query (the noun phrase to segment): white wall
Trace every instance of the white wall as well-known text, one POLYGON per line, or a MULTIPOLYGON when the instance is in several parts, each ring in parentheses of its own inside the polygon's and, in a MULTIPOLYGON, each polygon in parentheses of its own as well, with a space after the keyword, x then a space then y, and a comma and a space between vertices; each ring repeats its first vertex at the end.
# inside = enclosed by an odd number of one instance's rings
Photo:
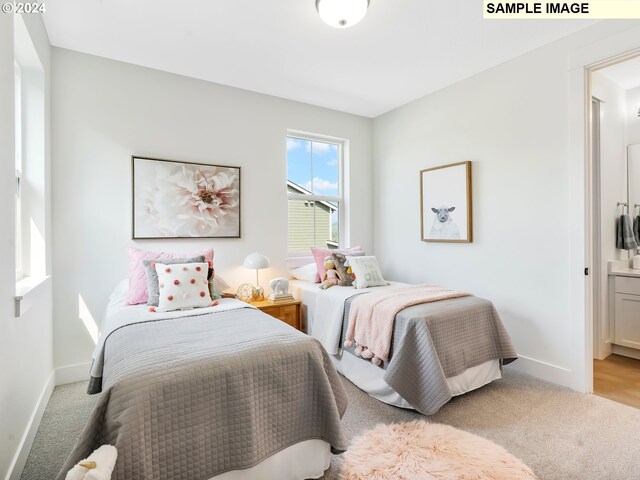
MULTIPOLYGON (((14 87, 14 28, 12 15, 0 15, 0 86, 0 132, 0 217, 4 226, 0 232, 0 287, 0 391, 0 478, 16 478, 20 473, 41 414, 53 387, 51 290, 50 283, 40 289, 35 303, 22 317, 14 318, 15 275, 14 230, 14 87)), ((50 202, 48 126, 49 122, 50 46, 41 18, 35 14, 23 17, 45 73, 45 189, 41 193, 48 208, 50 202)), ((36 219, 43 229, 44 238, 50 241, 50 210, 46 210, 44 217, 36 219)), ((43 269, 50 273, 50 254, 43 269)))
MULTIPOLYGON (((640 108, 640 86, 629 90, 627 90, 627 141, 630 144, 640 144, 640 117, 637 115, 640 108)), ((640 80, 640 71, 638 76, 640 80)))
MULTIPOLYGON (((627 90, 627 128, 626 133, 627 139, 627 143, 634 145, 640 144, 640 117, 637 115, 640 108, 640 87, 627 90)), ((637 154, 638 150, 635 146, 633 150, 635 153, 633 163, 634 166, 632 172, 635 172, 635 176, 631 176, 636 180, 631 181, 629 202, 633 217, 639 214, 640 212, 634 205, 640 203, 640 182, 638 179, 638 172, 640 172, 640 161, 637 154)), ((638 75, 640 81, 640 71, 638 75)))
POLYGON ((601 299, 600 304, 600 332, 594 332, 594 358, 603 359, 611 353, 612 329, 609 316, 608 265, 609 261, 627 258, 626 251, 616 249, 616 223, 622 209, 616 206, 618 202, 626 202, 626 138, 627 116, 627 91, 600 73, 594 72, 592 76, 592 95, 601 100, 600 109, 600 212, 601 219, 600 238, 601 255, 600 264, 601 299))
POLYGON ((627 98, 627 92, 617 84, 595 71, 592 75, 592 95, 603 101, 601 105, 601 197, 602 233, 601 240, 603 261, 613 260, 625 258, 624 251, 616 249, 616 221, 621 210, 616 207, 617 202, 626 202, 626 160, 627 98))
POLYGON ((494 302, 522 358, 513 366, 566 386, 571 383, 572 337, 570 290, 570 268, 571 252, 570 169, 569 54, 615 32, 611 25, 600 24, 510 61, 376 118, 374 122, 375 204, 376 220, 374 243, 385 274, 394 279, 416 282, 432 282, 473 292, 494 302), (420 241, 419 190, 418 170, 464 160, 473 161, 473 216, 474 242, 470 244, 424 243, 420 241))
MULTIPOLYGON (((260 275, 263 286, 271 278, 285 273, 285 258, 287 253, 286 130, 293 129, 350 139, 350 173, 347 180, 351 193, 351 244, 372 248, 371 138, 372 120, 364 118, 65 50, 54 48, 53 55, 54 261, 54 319, 55 363, 58 368, 87 363, 94 345, 84 323, 99 322, 109 294, 117 282, 127 276, 127 247, 131 245, 150 250, 195 250, 210 246, 214 248, 216 271, 235 287, 241 283, 254 281, 254 272, 241 268, 242 259, 255 249, 270 257, 273 267, 260 275), (242 239, 131 241, 131 154, 242 167, 241 203, 242 239)), ((86 364, 77 369, 83 375, 87 374, 86 364)))

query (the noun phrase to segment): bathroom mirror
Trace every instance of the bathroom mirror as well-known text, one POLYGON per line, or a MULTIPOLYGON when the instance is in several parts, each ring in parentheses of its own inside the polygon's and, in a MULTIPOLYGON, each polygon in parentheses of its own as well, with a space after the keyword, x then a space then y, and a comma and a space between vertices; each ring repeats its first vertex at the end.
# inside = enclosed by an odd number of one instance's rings
POLYGON ((640 144, 632 144, 627 146, 627 161, 628 195, 627 199, 629 208, 628 210, 630 215, 634 217, 639 214, 640 209, 640 144), (637 204, 639 207, 635 207, 637 204))

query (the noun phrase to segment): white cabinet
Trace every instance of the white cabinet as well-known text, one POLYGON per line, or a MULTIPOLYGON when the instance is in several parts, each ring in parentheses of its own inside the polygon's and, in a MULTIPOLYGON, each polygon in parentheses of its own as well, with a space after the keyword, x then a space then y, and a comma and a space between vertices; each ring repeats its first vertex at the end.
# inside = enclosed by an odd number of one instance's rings
POLYGON ((640 349, 640 277, 635 277, 615 276, 614 287, 614 344, 630 348, 640 349))

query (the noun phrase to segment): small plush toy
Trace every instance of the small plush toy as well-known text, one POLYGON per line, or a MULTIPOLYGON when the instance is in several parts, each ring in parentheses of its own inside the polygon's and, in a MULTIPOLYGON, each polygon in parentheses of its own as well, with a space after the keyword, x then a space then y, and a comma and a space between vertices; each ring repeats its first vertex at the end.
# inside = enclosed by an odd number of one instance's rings
POLYGON ((355 279, 355 275, 354 275, 345 255, 338 253, 333 253, 332 258, 334 262, 334 267, 338 273, 339 281, 339 286, 352 286, 355 279))
POLYGON ((110 480, 117 458, 117 451, 115 447, 110 445, 103 445, 96 450, 88 457, 77 464, 67 473, 65 480, 110 480))
POLYGON ((324 265, 326 272, 321 285, 320 286, 321 289, 326 289, 338 284, 340 280, 339 279, 337 269, 336 271, 334 261, 331 256, 327 256, 324 261, 324 265))

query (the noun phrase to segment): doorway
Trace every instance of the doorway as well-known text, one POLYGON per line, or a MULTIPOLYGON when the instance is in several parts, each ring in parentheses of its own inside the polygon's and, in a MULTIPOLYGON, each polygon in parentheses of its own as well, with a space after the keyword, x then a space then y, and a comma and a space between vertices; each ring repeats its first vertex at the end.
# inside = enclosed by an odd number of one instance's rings
POLYGON ((640 269, 634 270, 632 257, 640 253, 640 121, 640 56, 636 55, 588 69, 590 91, 590 165, 591 189, 590 222, 592 233, 591 250, 593 350, 593 393, 640 409, 640 269))

